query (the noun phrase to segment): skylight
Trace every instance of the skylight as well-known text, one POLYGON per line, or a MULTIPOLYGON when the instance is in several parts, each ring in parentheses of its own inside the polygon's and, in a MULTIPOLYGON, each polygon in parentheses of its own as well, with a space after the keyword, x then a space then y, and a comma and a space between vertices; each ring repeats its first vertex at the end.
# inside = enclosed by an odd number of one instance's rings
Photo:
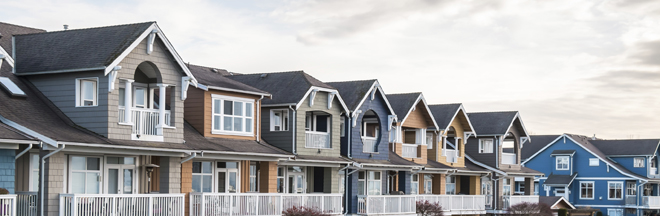
POLYGON ((0 77, 0 83, 5 90, 11 94, 11 96, 18 96, 25 97, 26 95, 15 83, 8 78, 6 77, 0 77))

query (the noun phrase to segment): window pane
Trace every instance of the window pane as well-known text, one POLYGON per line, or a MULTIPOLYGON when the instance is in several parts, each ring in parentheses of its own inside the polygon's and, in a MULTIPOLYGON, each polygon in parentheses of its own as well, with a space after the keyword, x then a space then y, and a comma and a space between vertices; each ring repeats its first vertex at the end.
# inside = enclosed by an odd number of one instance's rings
POLYGON ((202 176, 200 175, 193 175, 192 178, 192 188, 193 192, 202 192, 202 176))
POLYGON ((277 193, 283 193, 284 191, 284 179, 282 178, 277 178, 277 193))
POLYGON ((91 158, 87 158, 87 170, 93 170, 97 171, 100 170, 100 158, 93 158, 89 157, 91 158))
POLYGON ((212 173, 212 171, 211 162, 202 162, 202 172, 205 173, 212 173))
POLYGON ((93 100, 94 98, 94 81, 84 80, 82 82, 82 89, 83 99, 86 100, 93 100))
POLYGON ((366 195, 364 194, 365 188, 365 181, 359 181, 358 184, 358 195, 366 195))
POLYGON ((86 182, 88 183, 86 184, 87 190, 87 194, 98 194, 99 192, 99 186, 100 182, 98 181, 99 173, 93 172, 89 172, 91 173, 87 173, 86 182))
POLYGON ((145 89, 143 88, 136 88, 135 91, 135 104, 136 106, 140 106, 144 107, 145 105, 145 89))
POLYGON ((239 116, 243 116, 243 102, 234 102, 234 115, 239 116))
POLYGON ((71 163, 72 170, 85 170, 85 163, 86 159, 83 157, 73 157, 72 156, 71 163))
POLYGON ((131 169, 124 169, 123 178, 123 193, 126 194, 131 194, 133 189, 133 170, 131 169))
POLYGON ((123 88, 119 88, 118 92, 119 98, 119 102, 118 100, 119 106, 125 106, 125 89, 123 88))
POLYGON ((201 166, 202 168, 201 162, 193 162, 192 171, 194 173, 201 173, 201 166))
POLYGON ((234 131, 242 132, 243 130, 243 118, 239 117, 234 117, 234 126, 233 124, 234 131))
POLYGON ((251 103, 245 103, 246 109, 245 109, 246 111, 245 116, 250 117, 254 116, 253 115, 253 104, 251 103))
POLYGON ((34 155, 30 155, 30 160, 32 170, 33 169, 39 169, 39 155, 35 154, 34 155))
POLYGON ((72 175, 72 185, 71 183, 72 188, 72 192, 75 193, 84 194, 85 192, 85 173, 83 172, 73 172, 72 175))
POLYGON ((245 121, 245 132, 252 132, 253 126, 252 124, 253 120, 248 118, 246 118, 245 121))
POLYGON ((229 176, 229 185, 228 192, 232 193, 236 193, 236 176, 236 172, 230 172, 228 178, 229 176))
POLYGON ((221 111, 221 107, 220 100, 217 100, 217 99, 213 101, 214 103, 214 113, 217 114, 221 114, 220 109, 221 111))
POLYGON ((203 178, 202 188, 202 192, 212 192, 212 175, 205 175, 201 178, 203 178))
POLYGON ((214 123, 213 129, 215 130, 219 130, 222 128, 220 127, 221 121, 221 116, 216 116, 218 115, 214 116, 213 125, 214 123))
POLYGON ((133 157, 125 157, 124 159, 124 163, 122 164, 126 164, 130 165, 135 164, 135 158, 133 157))
POLYGON ((236 162, 227 162, 226 164, 226 168, 238 168, 238 163, 236 162))
POLYGON ((252 177, 250 177, 249 182, 250 180, 249 185, 249 190, 252 191, 256 191, 256 178, 252 177))
POLYGON ((119 164, 119 158, 117 157, 107 157, 106 162, 108 164, 119 164))
POLYGON ((232 115, 233 113, 233 106, 232 101, 226 101, 225 99, 224 104, 224 111, 223 113, 227 115, 232 115))
POLYGON ((118 169, 109 169, 108 172, 108 193, 111 194, 118 194, 118 178, 119 180, 118 173, 118 169))
POLYGON ((279 177, 283 177, 284 175, 284 169, 282 167, 278 167, 277 172, 277 176, 279 177))
POLYGON ((230 117, 225 117, 223 119, 224 121, 224 125, 223 130, 228 131, 232 131, 232 119, 234 118, 230 117))

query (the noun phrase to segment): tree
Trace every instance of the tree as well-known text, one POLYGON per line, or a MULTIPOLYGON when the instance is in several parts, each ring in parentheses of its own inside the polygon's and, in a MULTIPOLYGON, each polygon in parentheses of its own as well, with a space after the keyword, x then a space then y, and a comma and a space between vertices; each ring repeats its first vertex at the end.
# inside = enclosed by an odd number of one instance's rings
POLYGON ((427 200, 423 201, 417 201, 416 204, 416 213, 418 213, 418 215, 427 216, 442 216, 444 215, 442 207, 438 202, 432 203, 427 200))
POLYGON ((508 213, 512 214, 533 215, 548 216, 552 216, 552 211, 550 207, 546 204, 542 203, 537 203, 523 202, 512 206, 507 209, 508 213))

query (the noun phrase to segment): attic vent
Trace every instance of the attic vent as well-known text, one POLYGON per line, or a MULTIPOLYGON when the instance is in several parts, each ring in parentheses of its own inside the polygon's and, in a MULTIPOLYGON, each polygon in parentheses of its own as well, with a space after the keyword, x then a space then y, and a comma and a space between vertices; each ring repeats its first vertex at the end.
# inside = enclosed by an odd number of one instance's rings
POLYGON ((216 73, 220 72, 216 69, 214 68, 213 68, 212 71, 216 73))
POLYGON ((6 77, 0 77, 0 83, 5 91, 6 91, 13 97, 26 97, 26 94, 13 82, 8 78, 6 77))
POLYGON ((229 72, 229 74, 233 76, 234 75, 233 72, 229 72))
POLYGON ((265 78, 267 75, 268 74, 263 74, 259 77, 261 78, 265 78))

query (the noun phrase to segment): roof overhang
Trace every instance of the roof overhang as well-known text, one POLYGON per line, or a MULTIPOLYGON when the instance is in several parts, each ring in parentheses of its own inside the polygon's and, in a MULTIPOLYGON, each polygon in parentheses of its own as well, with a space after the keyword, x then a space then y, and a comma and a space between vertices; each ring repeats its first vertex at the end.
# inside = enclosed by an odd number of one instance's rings
POLYGON ((451 126, 451 124, 456 118, 461 111, 462 111, 464 116, 466 119, 468 123, 468 126, 470 130, 470 132, 472 132, 475 137, 479 135, 474 130, 470 120, 464 107, 461 103, 459 107, 449 122, 449 123, 444 129, 444 131, 448 131, 451 126))
POLYGON ((516 120, 519 120, 520 123, 523 131, 525 133, 525 137, 527 137, 527 140, 530 141, 531 141, 531 138, 520 116, 520 113, 516 111, 516 114, 512 120, 509 126, 504 134, 500 134, 503 136, 506 136, 509 132, 511 128, 514 124, 516 120))
POLYGON ((350 164, 353 162, 347 161, 331 161, 325 160, 303 159, 291 159, 291 157, 287 158, 289 159, 284 160, 280 159, 278 163, 279 165, 300 166, 307 166, 328 167, 340 167, 340 165, 346 164, 350 164))
POLYGON ((7 62, 11 67, 14 67, 14 60, 10 54, 5 50, 1 47, 0 48, 0 67, 3 60, 7 62))
POLYGON ((201 88, 204 89, 202 90, 208 91, 208 89, 218 90, 231 92, 247 94, 262 96, 272 98, 272 95, 267 93, 263 93, 250 91, 240 90, 228 88, 220 87, 215 86, 198 84, 198 85, 206 87, 206 89, 201 88))
MULTIPOLYGON (((345 113, 351 112, 350 111, 344 102, 341 96, 338 91, 339 90, 313 86, 312 85, 298 103, 295 104, 295 108, 296 110, 303 104, 310 94, 314 91, 320 91, 330 93, 334 93, 341 105, 345 113)), ((327 102, 332 104, 332 101, 327 102)))
POLYGON ((378 91, 384 100, 387 106, 389 111, 391 115, 396 115, 396 113, 395 113, 382 88, 378 81, 376 79, 372 85, 369 90, 363 97, 353 112, 357 112, 365 101, 367 100, 367 98, 374 97, 372 96, 376 93, 373 91, 378 91))
POLYGON ((42 141, 43 142, 47 144, 45 147, 46 150, 49 150, 48 146, 56 148, 58 147, 58 143, 57 141, 39 133, 21 125, 4 117, 4 116, 0 115, 0 122, 1 122, 13 128, 22 132, 23 133, 42 141))
POLYGON ((430 117, 430 118, 433 123, 434 128, 439 128, 439 127, 432 113, 429 108, 427 103, 421 92, 418 97, 411 107, 410 107, 408 111, 404 117, 400 122, 405 122, 405 121, 410 114, 415 108, 419 102, 423 102, 425 108, 430 117))
POLYGON ((571 203, 562 196, 560 196, 560 200, 559 198, 552 206, 549 207, 554 208, 559 202, 563 202, 562 201, 570 207, 572 208, 570 209, 576 209, 571 203))

